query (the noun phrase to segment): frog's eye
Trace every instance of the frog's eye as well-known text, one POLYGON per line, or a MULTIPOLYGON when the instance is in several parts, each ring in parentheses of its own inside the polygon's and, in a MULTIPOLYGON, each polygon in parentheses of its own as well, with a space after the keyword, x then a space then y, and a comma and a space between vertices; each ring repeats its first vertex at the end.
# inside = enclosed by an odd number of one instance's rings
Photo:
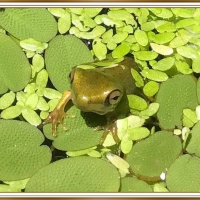
POLYGON ((113 105, 117 103, 121 95, 121 92, 118 90, 114 90, 108 95, 107 99, 108 97, 108 103, 111 105, 113 105))
POLYGON ((72 83, 74 78, 75 68, 73 69, 72 70, 69 75, 68 78, 69 83, 71 84, 72 83))

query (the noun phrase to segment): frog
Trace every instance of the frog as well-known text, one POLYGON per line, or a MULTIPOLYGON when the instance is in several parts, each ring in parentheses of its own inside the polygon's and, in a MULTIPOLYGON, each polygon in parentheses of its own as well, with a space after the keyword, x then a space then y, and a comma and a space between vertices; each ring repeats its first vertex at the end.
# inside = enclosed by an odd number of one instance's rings
MULTIPOLYGON (((68 77, 68 80, 70 84, 70 89, 65 91, 62 96, 55 108, 48 116, 43 124, 52 123, 52 133, 55 138, 58 135, 56 130, 59 123, 64 126, 63 119, 66 115, 64 110, 69 101, 79 109, 83 112, 91 112, 95 113, 99 115, 105 115, 107 123, 104 127, 104 132, 98 144, 103 144, 106 138, 108 133, 111 132, 114 139, 116 143, 121 142, 117 134, 117 127, 116 120, 124 117, 128 115, 130 111, 127 95, 135 93, 137 89, 135 81, 131 73, 132 68, 138 71, 139 69, 136 63, 133 58, 129 57, 124 57, 120 59, 115 59, 111 62, 108 60, 100 61, 96 61, 79 65, 73 67, 68 77), (104 63, 108 63, 107 67, 104 63)), ((96 127, 97 131, 100 127, 96 127)))

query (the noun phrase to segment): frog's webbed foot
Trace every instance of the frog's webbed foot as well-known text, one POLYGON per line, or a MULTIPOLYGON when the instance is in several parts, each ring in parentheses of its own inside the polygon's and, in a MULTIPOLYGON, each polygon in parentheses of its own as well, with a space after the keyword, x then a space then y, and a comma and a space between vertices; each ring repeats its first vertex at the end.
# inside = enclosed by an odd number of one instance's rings
POLYGON ((99 143, 102 144, 103 144, 109 132, 111 132, 114 140, 115 140, 116 143, 120 142, 120 140, 117 134, 117 126, 116 122, 112 122, 114 123, 108 123, 104 128, 104 132, 101 138, 99 143))
POLYGON ((63 122, 63 118, 66 116, 66 112, 65 114, 64 110, 54 109, 48 116, 46 119, 43 123, 43 124, 52 123, 52 134, 55 138, 57 135, 57 125, 60 123, 63 127, 65 130, 66 128, 63 122))
POLYGON ((67 130, 67 128, 64 124, 63 122, 63 118, 66 117, 66 112, 65 114, 64 109, 66 105, 69 101, 71 98, 71 91, 67 90, 69 91, 65 91, 62 96, 54 110, 51 112, 43 123, 43 124, 52 123, 52 134, 55 138, 57 135, 57 125, 60 123, 63 127, 64 130, 67 130))

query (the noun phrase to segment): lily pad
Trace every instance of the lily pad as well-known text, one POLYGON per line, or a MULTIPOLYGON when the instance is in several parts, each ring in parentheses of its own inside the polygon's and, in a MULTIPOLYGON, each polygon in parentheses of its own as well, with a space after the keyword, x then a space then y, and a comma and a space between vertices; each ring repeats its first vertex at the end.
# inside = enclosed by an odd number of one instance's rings
POLYGON ((53 84, 56 88, 58 91, 63 92, 67 89, 69 89, 69 85, 68 80, 67 78, 70 72, 72 67, 81 64, 90 62, 94 61, 92 55, 89 50, 83 42, 79 39, 74 36, 70 35, 66 35, 66 36, 59 35, 54 38, 49 44, 49 46, 45 53, 45 57, 46 67, 50 78, 53 84))
POLYGON ((126 177, 121 179, 121 185, 120 192, 152 192, 152 189, 150 185, 149 185, 145 182, 136 178, 137 177, 126 177))
POLYGON ((25 189, 26 192, 118 192, 120 184, 119 174, 116 168, 111 164, 104 160, 83 156, 79 157, 69 158, 57 161, 45 167, 36 173, 28 182, 25 189))
POLYGON ((187 108, 194 109, 195 109, 198 104, 197 95, 196 93, 197 89, 196 83, 193 77, 189 75, 177 75, 172 78, 168 79, 166 82, 161 85, 157 95, 157 100, 156 100, 160 105, 160 107, 157 114, 160 124, 161 127, 165 129, 172 129, 176 127, 181 128, 182 126, 182 121, 181 119, 183 115, 183 109, 187 108))
POLYGON ((51 160, 51 153, 50 149, 46 146, 39 146, 44 142, 44 137, 42 133, 37 129, 29 124, 24 122, 13 120, 0 120, 0 125, 1 141, 0 152, 1 156, 0 163, 1 168, 0 173, 0 180, 4 180, 8 181, 15 180, 19 180, 31 177, 34 174, 41 168, 48 164, 51 160))
POLYGON ((0 12, 0 19, 1 17, 0 25, 7 31, 17 38, 21 40, 32 38, 41 42, 47 42, 53 38, 56 35, 57 31, 57 24, 55 19, 46 8, 7 8, 3 11, 5 12, 0 12))
POLYGON ((190 132, 189 134, 190 140, 188 142, 188 146, 187 144, 186 151, 190 154, 194 154, 199 157, 200 155, 200 146, 199 148, 200 136, 199 132, 200 130, 200 122, 198 122, 193 128, 190 132))
POLYGON ((22 89, 26 86, 30 79, 31 73, 31 68, 29 63, 25 55, 20 47, 8 36, 4 34, 0 33, 0 72, 1 70, 0 80, 1 84, 0 89, 0 94, 1 94, 5 92, 9 89, 14 92, 18 91, 22 89))
POLYGON ((140 142, 135 144, 132 149, 130 153, 127 156, 127 161, 130 165, 132 170, 135 174, 153 178, 158 177, 159 177, 162 172, 165 172, 166 169, 170 167, 170 166, 175 160, 181 152, 182 148, 181 142, 179 138, 171 133, 171 132, 164 131, 160 131, 155 133, 151 136, 140 142))
POLYGON ((199 157, 188 155, 184 155, 180 157, 172 164, 167 173, 166 179, 167 187, 168 188, 170 192, 200 192, 200 178, 199 180, 200 172, 200 161, 199 157))

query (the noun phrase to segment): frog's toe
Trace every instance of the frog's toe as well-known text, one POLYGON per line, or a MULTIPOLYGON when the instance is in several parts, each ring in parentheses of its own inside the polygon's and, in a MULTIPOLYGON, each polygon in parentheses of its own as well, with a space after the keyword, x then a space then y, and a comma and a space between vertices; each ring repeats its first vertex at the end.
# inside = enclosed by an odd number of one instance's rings
POLYGON ((104 133, 101 138, 99 143, 102 144, 103 144, 109 132, 111 132, 114 140, 115 140, 116 143, 119 143, 120 141, 120 140, 117 134, 117 126, 115 122, 114 123, 108 124, 106 125, 104 129, 104 133))
POLYGON ((57 135, 57 125, 60 124, 67 129, 64 124, 63 121, 63 119, 66 115, 67 114, 63 111, 55 109, 55 110, 52 111, 43 123, 43 124, 52 123, 52 134, 55 138, 57 135))

